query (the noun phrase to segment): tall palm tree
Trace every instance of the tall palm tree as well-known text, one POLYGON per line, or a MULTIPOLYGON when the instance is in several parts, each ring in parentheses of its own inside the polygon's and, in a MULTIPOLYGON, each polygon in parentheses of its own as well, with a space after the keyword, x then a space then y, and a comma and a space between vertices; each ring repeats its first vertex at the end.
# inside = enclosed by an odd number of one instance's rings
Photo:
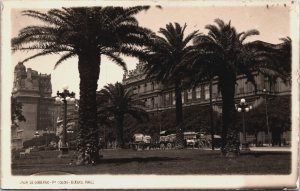
MULTIPOLYGON (((101 60, 101 56, 105 56, 126 70, 126 65, 120 55, 135 56, 140 55, 141 51, 137 48, 143 46, 146 42, 150 31, 138 25, 138 22, 134 16, 138 13, 149 8, 148 6, 128 7, 130 8, 116 7, 68 8, 56 9, 52 9, 45 13, 32 10, 23 11, 23 15, 31 17, 43 22, 44 25, 29 26, 22 29, 19 33, 17 37, 13 38, 11 43, 13 51, 19 50, 23 51, 36 50, 39 52, 24 60, 24 62, 39 56, 44 56, 54 54, 61 55, 54 67, 56 67, 71 57, 78 57, 78 66, 80 81, 79 123, 79 142, 78 146, 79 154, 79 158, 83 157, 88 144, 92 145, 93 149, 98 151, 97 145, 98 145, 96 97, 97 84, 99 77, 101 60)), ((99 158, 97 154, 95 161, 99 158)), ((79 161, 77 162, 80 164, 84 163, 79 161)))
POLYGON ((207 35, 199 35, 195 41, 195 48, 188 56, 193 62, 189 69, 191 73, 188 73, 192 78, 196 84, 204 81, 210 80, 217 76, 219 89, 222 96, 222 105, 223 113, 222 118, 223 122, 222 135, 223 140, 222 149, 223 154, 227 156, 237 156, 239 152, 239 141, 238 134, 239 130, 235 123, 236 115, 234 98, 235 94, 235 86, 237 78, 237 75, 244 74, 249 82, 250 81, 256 87, 254 79, 253 71, 257 71, 268 77, 272 81, 277 78, 287 79, 291 69, 291 62, 285 57, 291 55, 290 51, 291 45, 289 40, 284 41, 282 44, 276 45, 260 41, 254 41, 250 42, 246 41, 247 37, 260 34, 257 30, 251 30, 244 32, 238 33, 231 23, 225 24, 221 19, 215 19, 216 25, 207 25, 205 28, 209 31, 207 35))
POLYGON ((182 83, 184 72, 184 68, 187 61, 186 56, 191 49, 191 45, 189 44, 198 34, 198 30, 188 34, 185 38, 184 33, 187 26, 186 23, 183 27, 176 23, 170 23, 166 25, 166 28, 160 28, 159 32, 163 36, 153 35, 151 46, 146 47, 147 56, 146 58, 145 71, 148 77, 164 83, 168 83, 174 85, 175 91, 176 116, 177 134, 177 147, 183 147, 183 133, 184 129, 182 125, 183 120, 182 107, 182 83))
POLYGON ((99 91, 97 95, 99 100, 102 100, 102 104, 100 104, 99 110, 109 115, 114 118, 116 122, 117 132, 117 138, 119 147, 124 148, 123 132, 124 124, 124 118, 126 114, 130 115, 134 118, 140 122, 143 122, 143 119, 148 119, 148 115, 144 108, 144 103, 140 101, 134 100, 134 94, 132 89, 127 89, 120 83, 118 82, 114 84, 110 84, 106 85, 103 89, 99 91))

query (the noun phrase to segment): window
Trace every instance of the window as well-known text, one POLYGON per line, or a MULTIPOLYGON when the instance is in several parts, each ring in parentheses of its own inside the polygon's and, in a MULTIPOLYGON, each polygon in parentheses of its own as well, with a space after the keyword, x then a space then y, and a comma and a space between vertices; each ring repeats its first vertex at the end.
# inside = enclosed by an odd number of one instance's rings
POLYGON ((196 90, 196 97, 197 99, 201 98, 201 87, 197 87, 196 90))
POLYGON ((154 108, 154 97, 152 97, 151 100, 151 107, 154 108))
POLYGON ((172 104, 175 105, 176 101, 175 97, 175 93, 173 91, 172 96, 172 104))
POLYGON ((205 99, 209 99, 210 98, 209 89, 209 85, 205 85, 205 99))
POLYGON ((241 87, 239 90, 240 95, 241 94, 244 94, 244 87, 241 87))
POLYGON ((147 83, 145 83, 144 86, 144 92, 147 92, 147 83))
POLYGON ((169 102, 170 100, 169 93, 166 93, 165 96, 165 105, 169 106, 167 105, 171 104, 169 102))
POLYGON ((154 90, 154 82, 152 82, 151 85, 151 89, 154 90))
POLYGON ((140 85, 138 85, 137 88, 137 93, 140 93, 140 85))
POLYGON ((191 100, 192 98, 192 89, 191 89, 187 91, 188 95, 188 100, 191 100))
POLYGON ((186 102, 185 101, 184 92, 181 93, 182 99, 182 103, 186 102))

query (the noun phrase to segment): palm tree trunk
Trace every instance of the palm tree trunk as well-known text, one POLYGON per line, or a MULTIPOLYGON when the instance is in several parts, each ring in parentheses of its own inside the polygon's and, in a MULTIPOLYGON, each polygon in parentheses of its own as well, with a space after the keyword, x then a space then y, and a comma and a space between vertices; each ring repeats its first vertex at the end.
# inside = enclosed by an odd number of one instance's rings
POLYGON ((236 126, 236 115, 234 98, 235 92, 235 81, 234 77, 229 77, 227 74, 226 79, 221 79, 220 77, 220 85, 222 97, 223 112, 222 118, 223 122, 222 135, 222 154, 227 157, 233 157, 238 155, 239 153, 239 131, 237 127, 236 126))
POLYGON ((121 148, 125 148, 125 146, 123 136, 123 126, 124 116, 118 116, 116 117, 117 129, 117 134, 118 146, 121 148))
POLYGON ((176 102, 175 103, 176 109, 175 107, 176 113, 176 148, 184 148, 184 136, 183 131, 184 133, 183 121, 182 104, 181 86, 181 81, 179 80, 178 79, 175 83, 175 98, 176 102))
POLYGON ((86 162, 85 154, 88 149, 95 151, 91 155, 92 160, 95 162, 99 161, 98 135, 97 120, 96 96, 97 84, 99 78, 100 70, 100 56, 99 52, 95 49, 89 49, 79 54, 79 62, 78 66, 80 77, 80 89, 79 112, 79 123, 78 146, 78 157, 77 164, 80 165, 86 162), (90 146, 86 145, 89 144, 90 146))

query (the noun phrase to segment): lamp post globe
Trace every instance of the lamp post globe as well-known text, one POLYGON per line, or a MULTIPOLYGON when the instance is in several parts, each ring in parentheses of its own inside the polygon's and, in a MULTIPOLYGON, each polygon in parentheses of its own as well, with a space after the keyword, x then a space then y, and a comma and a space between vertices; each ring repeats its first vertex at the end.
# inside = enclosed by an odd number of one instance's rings
POLYGON ((65 100, 69 102, 71 98, 68 96, 64 99, 67 99, 65 100))
POLYGON ((61 101, 60 97, 56 97, 55 100, 56 102, 60 102, 61 101))
POLYGON ((246 101, 243 97, 240 101, 240 103, 244 104, 246 101))

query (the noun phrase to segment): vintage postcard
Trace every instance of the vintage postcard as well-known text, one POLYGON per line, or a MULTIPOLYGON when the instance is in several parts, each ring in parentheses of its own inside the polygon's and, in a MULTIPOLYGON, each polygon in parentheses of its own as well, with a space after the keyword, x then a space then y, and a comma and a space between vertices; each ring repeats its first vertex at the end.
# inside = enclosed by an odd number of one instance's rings
POLYGON ((122 1, 66 1, 4 0, 1 9, 1 189, 256 189, 260 188, 293 189, 298 188, 299 110, 299 2, 274 0, 264 1, 122 1))

